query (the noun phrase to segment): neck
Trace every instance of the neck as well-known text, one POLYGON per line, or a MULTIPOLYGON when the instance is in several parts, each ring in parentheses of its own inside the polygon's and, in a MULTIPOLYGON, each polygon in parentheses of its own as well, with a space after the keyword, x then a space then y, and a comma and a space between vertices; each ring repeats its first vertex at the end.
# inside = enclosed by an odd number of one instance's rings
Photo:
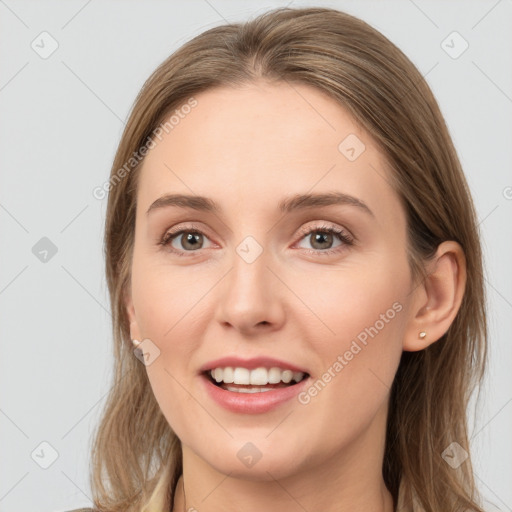
POLYGON ((204 512, 258 512, 262 510, 286 512, 301 510, 331 512, 394 512, 393 498, 385 485, 382 475, 382 465, 384 450, 385 415, 378 414, 368 429, 348 445, 319 458, 318 464, 314 464, 312 457, 290 470, 290 466, 263 467, 264 457, 247 472, 218 470, 201 458, 186 445, 182 445, 183 457, 183 473, 176 486, 173 512, 199 511, 204 512))
MULTIPOLYGON (((320 510, 327 512, 366 512, 370 510, 374 512, 395 512, 392 496, 382 481, 380 485, 371 490, 365 485, 358 488, 358 495, 351 489, 336 493, 324 493, 325 482, 317 487, 323 491, 310 494, 311 499, 301 493, 299 498, 284 485, 282 480, 277 480, 271 484, 262 485, 263 483, 247 485, 247 481, 231 479, 231 484, 214 498, 210 496, 217 492, 215 486, 210 489, 211 495, 206 494, 204 499, 195 496, 194 489, 188 486, 184 491, 184 479, 182 474, 177 484, 174 505, 170 512, 196 512, 200 510, 206 512, 259 512, 263 510, 286 512, 295 512, 300 509, 309 511, 320 510)), ((223 486, 227 480, 221 480, 219 486, 223 486)))

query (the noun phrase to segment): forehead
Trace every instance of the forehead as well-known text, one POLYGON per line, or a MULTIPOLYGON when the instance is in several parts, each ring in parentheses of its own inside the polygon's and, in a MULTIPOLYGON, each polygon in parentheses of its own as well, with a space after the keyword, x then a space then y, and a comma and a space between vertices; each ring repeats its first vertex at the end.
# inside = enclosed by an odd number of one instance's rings
POLYGON ((145 212, 152 202, 165 193, 195 194, 214 198, 221 204, 238 212, 242 209, 274 208, 283 197, 297 193, 339 191, 359 197, 365 202, 374 205, 375 210, 397 208, 397 197, 390 186, 384 159, 374 142, 342 105, 322 92, 310 86, 299 84, 258 82, 240 87, 220 87, 207 90, 194 96, 197 103, 193 108, 181 109, 179 105, 169 115, 174 114, 173 122, 161 136, 161 140, 154 138, 156 146, 148 152, 143 163, 139 182, 138 201, 145 212))

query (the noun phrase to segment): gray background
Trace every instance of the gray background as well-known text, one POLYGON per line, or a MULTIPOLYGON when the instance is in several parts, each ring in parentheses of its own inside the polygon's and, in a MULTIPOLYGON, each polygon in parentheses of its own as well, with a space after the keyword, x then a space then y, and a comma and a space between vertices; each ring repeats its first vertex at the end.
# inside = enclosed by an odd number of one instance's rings
MULTIPOLYGON (((131 105, 144 80, 171 52, 193 36, 220 23, 240 21, 287 2, 199 0, 178 3, 150 1, 32 1, 0 0, 0 237, 0 305, 1 309, 0 408, 0 511, 58 511, 90 504, 88 473, 90 439, 109 388, 112 362, 109 304, 103 270, 102 242, 106 200, 97 200, 91 192, 107 180, 113 156, 131 105), (53 54, 42 59, 41 52, 51 50, 52 37, 59 46, 53 54), (52 243, 58 252, 40 259, 52 243), (59 454, 54 462, 52 449, 59 454)), ((421 0, 301 2, 296 0, 290 6, 327 6, 342 9, 367 21, 402 48, 428 80, 446 118, 476 202, 485 251, 490 329, 490 370, 475 422, 470 418, 473 456, 478 484, 487 498, 504 511, 512 511, 512 378, 511 365, 512 261, 511 221, 512 207, 512 78, 510 28, 512 24, 511 0, 435 2, 421 0), (470 47, 455 59, 464 42, 452 34, 456 30, 470 47)))

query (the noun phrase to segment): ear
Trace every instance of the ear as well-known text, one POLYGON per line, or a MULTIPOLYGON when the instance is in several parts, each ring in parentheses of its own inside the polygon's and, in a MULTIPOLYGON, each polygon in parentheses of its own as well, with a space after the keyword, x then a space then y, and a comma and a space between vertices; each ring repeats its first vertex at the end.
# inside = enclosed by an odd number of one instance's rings
POLYGON ((132 297, 131 286, 129 286, 124 295, 124 302, 128 317, 130 325, 130 339, 135 340, 142 341, 139 326, 136 317, 135 310, 132 297))
POLYGON ((412 303, 411 318, 406 330, 403 343, 403 351, 418 351, 423 349, 438 340, 446 333, 456 316, 463 298, 466 282, 466 260, 462 247, 456 241, 446 241, 439 245, 435 255, 428 266, 428 274, 425 280, 413 290, 415 297, 412 303), (427 336, 420 338, 419 332, 425 332, 427 336))

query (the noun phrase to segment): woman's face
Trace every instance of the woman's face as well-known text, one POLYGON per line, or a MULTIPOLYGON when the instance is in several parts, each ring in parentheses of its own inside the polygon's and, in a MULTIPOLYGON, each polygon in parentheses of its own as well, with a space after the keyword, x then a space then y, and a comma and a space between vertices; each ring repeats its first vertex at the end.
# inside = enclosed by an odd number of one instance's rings
MULTIPOLYGON (((204 464, 222 473, 264 479, 296 473, 344 453, 346 462, 356 466, 361 450, 381 449, 390 388, 402 353, 402 344, 409 319, 412 284, 406 254, 406 217, 398 197, 390 185, 383 158, 368 135, 357 126, 346 110, 321 92, 305 85, 256 83, 239 88, 217 88, 195 95, 195 107, 179 109, 169 131, 156 139, 142 166, 138 191, 131 294, 127 302, 132 338, 143 340, 150 354, 146 368, 153 391, 165 417, 186 448, 192 450, 204 464), (251 367, 246 361, 260 356, 281 360, 281 366, 305 370, 310 377, 292 387, 249 393, 223 390, 208 381, 201 370, 213 367, 251 367), (195 201, 196 209, 183 201, 149 209, 155 201, 168 194, 204 197, 218 206, 218 210, 206 209, 202 201, 195 201), (293 201, 298 195, 352 195, 349 201, 293 201), (228 356, 241 358, 238 363, 211 363, 228 356), (225 397, 231 407, 212 396, 225 397), (172 232, 166 246, 160 242, 172 232)), ((256 363, 252 366, 272 368, 278 363, 256 363)), ((237 369, 238 377, 252 374, 237 369)), ((229 370, 222 373, 229 380, 229 370)))

